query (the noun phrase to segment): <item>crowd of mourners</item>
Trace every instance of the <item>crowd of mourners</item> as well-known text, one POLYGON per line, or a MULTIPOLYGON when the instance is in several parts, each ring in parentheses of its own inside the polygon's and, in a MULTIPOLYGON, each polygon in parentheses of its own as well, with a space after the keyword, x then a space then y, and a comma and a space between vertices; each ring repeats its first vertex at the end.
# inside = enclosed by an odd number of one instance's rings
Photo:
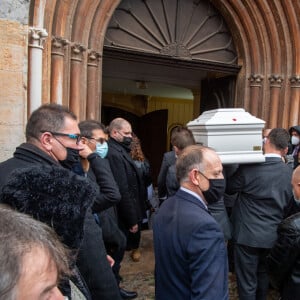
POLYGON ((112 120, 107 126, 95 120, 77 121, 77 117, 66 107, 56 104, 44 104, 32 113, 26 125, 26 141, 16 148, 13 157, 0 164, 0 300, 57 300, 61 299, 86 300, 110 300, 133 299, 138 297, 138 291, 130 291, 123 285, 120 270, 125 253, 128 251, 133 262, 137 262, 143 257, 140 250, 141 232, 151 213, 155 256, 155 300, 186 300, 190 299, 229 300, 228 277, 230 271, 236 274, 239 300, 266 300, 270 289, 279 290, 281 300, 300 300, 300 165, 300 126, 294 126, 289 129, 275 128, 264 131, 262 139, 264 162, 224 165, 214 148, 197 145, 192 132, 186 126, 176 126, 171 133, 172 150, 163 155, 156 189, 153 185, 150 163, 143 153, 141 142, 126 119, 118 117, 112 120))

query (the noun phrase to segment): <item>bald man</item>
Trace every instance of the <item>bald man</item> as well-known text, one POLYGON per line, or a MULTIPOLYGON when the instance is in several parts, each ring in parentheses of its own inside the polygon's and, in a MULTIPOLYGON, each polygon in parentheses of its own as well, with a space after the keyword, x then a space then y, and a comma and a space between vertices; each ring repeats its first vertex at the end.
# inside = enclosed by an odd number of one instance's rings
MULTIPOLYGON (((135 238, 139 238, 140 233, 139 226, 140 228, 145 208, 145 204, 138 200, 142 198, 142 194, 139 172, 137 169, 135 164, 130 155, 132 139, 132 128, 130 123, 126 120, 122 118, 114 118, 109 125, 109 134, 107 158, 110 164, 111 169, 119 189, 121 196, 121 201, 117 204, 118 220, 120 228, 127 238, 131 234, 135 236, 135 238)), ((120 265, 124 255, 124 251, 120 251, 112 255, 115 261, 113 268, 118 284, 121 279, 119 275, 120 265)), ((133 291, 128 291, 120 287, 120 292, 123 299, 133 299, 137 297, 137 293, 133 291)))
POLYGON ((225 186, 221 161, 215 151, 201 146, 193 145, 185 148, 178 157, 176 163, 176 171, 180 189, 172 196, 163 202, 154 220, 153 230, 154 234, 155 263, 155 276, 156 300, 176 299, 185 300, 201 299, 222 300, 228 299, 228 277, 227 256, 223 233, 219 225, 208 211, 207 204, 224 194, 225 186))
MULTIPOLYGON (((278 233, 278 238, 275 244, 267 258, 267 265, 270 277, 271 284, 280 291, 281 296, 281 300, 291 300, 298 299, 300 292, 300 216, 300 212, 299 212, 284 220, 279 226, 277 231, 278 233)), ((294 199, 299 211, 300 203, 300 166, 298 166, 293 173, 291 182, 292 184, 294 199)))

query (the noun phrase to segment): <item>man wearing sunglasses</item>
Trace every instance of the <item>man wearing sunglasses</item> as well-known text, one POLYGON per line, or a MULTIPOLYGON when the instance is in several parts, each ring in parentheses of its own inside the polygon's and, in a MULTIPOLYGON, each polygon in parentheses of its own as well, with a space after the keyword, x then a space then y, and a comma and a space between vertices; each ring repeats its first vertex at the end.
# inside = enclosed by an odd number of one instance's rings
POLYGON ((80 131, 77 124, 76 116, 66 108, 62 106, 50 104, 51 105, 44 105, 32 113, 28 121, 26 128, 26 142, 17 147, 15 152, 12 158, 0 164, 1 175, 3 174, 0 179, 0 187, 2 187, 5 183, 10 172, 17 168, 27 167, 37 163, 51 165, 56 164, 60 164, 70 169, 75 163, 79 162, 79 151, 83 149, 81 141, 80 131))
MULTIPOLYGON (((31 115, 26 126, 26 142, 17 147, 13 157, 4 162, 0 163, 0 192, 7 181, 11 172, 16 169, 39 165, 60 165, 67 169, 72 170, 76 165, 80 164, 80 159, 79 152, 84 150, 85 146, 82 142, 76 116, 67 108, 63 106, 55 104, 46 104, 34 111, 31 115)), ((88 210, 84 223, 84 233, 82 245, 79 252, 79 258, 89 255, 90 259, 85 262, 84 268, 95 269, 98 265, 98 273, 106 273, 107 277, 112 276, 111 285, 99 284, 99 280, 91 273, 88 279, 90 284, 94 284, 94 295, 88 295, 87 299, 121 299, 117 285, 114 281, 114 277, 109 263, 106 258, 106 255, 100 257, 98 248, 104 247, 101 232, 92 214, 91 210, 88 210), (108 298, 102 297, 105 292, 111 295, 108 298), (105 269, 99 267, 105 265, 105 269), (90 249, 89 245, 95 246, 90 249)), ((82 269, 82 264, 78 260, 78 268, 82 269)))

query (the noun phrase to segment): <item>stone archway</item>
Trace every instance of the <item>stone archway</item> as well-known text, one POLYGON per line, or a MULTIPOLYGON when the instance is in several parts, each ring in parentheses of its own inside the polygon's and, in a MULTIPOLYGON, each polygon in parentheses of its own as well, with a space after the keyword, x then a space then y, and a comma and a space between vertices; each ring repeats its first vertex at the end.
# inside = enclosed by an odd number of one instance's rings
MULTIPOLYGON (((298 17, 300 13, 300 3, 291 0, 271 2, 267 0, 256 2, 249 0, 236 1, 226 0, 211 0, 211 2, 224 18, 232 35, 238 56, 238 64, 242 67, 237 79, 236 98, 235 107, 243 107, 251 113, 267 121, 267 127, 281 126, 286 127, 297 124, 300 120, 299 116, 300 100, 300 25, 298 17)), ((98 117, 101 106, 101 100, 99 96, 101 90, 102 70, 102 54, 105 34, 113 13, 120 3, 120 0, 68 0, 64 1, 54 0, 32 0, 30 8, 30 25, 44 27, 52 38, 46 39, 43 54, 43 97, 44 101, 62 102, 69 105, 81 118, 92 117, 98 117), (51 74, 56 74, 53 78, 60 78, 59 82, 51 81, 51 74)))
POLYGON ((105 46, 113 48, 129 49, 144 53, 149 53, 181 59, 211 62, 216 62, 231 65, 237 64, 237 56, 230 32, 223 18, 208 0, 197 0, 199 1, 187 0, 183 1, 177 0, 172 0, 164 1, 160 0, 144 1, 137 1, 123 0, 116 9, 111 19, 106 32, 105 39, 105 46))
MULTIPOLYGON (((237 63, 237 56, 231 35, 223 18, 220 14, 208 0, 200 0, 196 1, 190 0, 181 1, 167 0, 137 1, 123 0, 114 12, 107 29, 105 37, 103 75, 106 81, 118 79, 123 79, 133 81, 141 80, 153 83, 169 84, 200 92, 203 79, 210 78, 218 78, 237 74, 239 70, 237 63)), ((198 116, 200 112, 200 103, 194 103, 194 117, 198 116)), ((230 102, 227 98, 227 103, 223 107, 227 107, 230 102)), ((234 101, 234 95, 230 100, 234 101)))

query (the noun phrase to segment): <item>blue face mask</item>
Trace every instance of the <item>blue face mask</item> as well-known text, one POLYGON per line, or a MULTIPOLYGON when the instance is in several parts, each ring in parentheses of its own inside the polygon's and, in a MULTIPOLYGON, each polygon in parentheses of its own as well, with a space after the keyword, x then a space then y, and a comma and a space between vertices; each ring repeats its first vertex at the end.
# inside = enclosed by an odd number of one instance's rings
POLYGON ((96 148, 95 152, 102 158, 105 158, 107 154, 108 150, 108 146, 107 142, 103 142, 102 144, 98 142, 96 144, 96 148))

